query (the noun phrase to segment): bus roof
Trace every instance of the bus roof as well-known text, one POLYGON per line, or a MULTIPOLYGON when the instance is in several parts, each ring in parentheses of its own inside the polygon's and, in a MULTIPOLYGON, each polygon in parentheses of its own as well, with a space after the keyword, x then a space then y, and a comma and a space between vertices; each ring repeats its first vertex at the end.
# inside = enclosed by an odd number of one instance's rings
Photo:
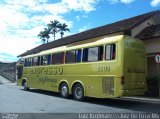
POLYGON ((23 57, 21 58, 26 58, 40 56, 50 54, 61 52, 66 51, 77 49, 79 49, 89 47, 101 45, 107 43, 112 43, 122 39, 124 36, 125 35, 118 35, 116 36, 108 37, 98 40, 94 42, 84 44, 73 46, 72 45, 64 46, 59 47, 50 49, 49 50, 45 50, 35 54, 29 55, 23 57))

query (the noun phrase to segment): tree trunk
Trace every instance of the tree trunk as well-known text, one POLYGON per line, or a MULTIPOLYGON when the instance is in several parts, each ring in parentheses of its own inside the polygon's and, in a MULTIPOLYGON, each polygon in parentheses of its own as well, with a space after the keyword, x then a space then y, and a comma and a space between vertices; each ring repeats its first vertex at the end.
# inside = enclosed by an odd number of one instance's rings
POLYGON ((61 38, 63 38, 63 32, 59 33, 61 34, 61 38))
POLYGON ((54 34, 54 42, 55 40, 55 32, 54 34))

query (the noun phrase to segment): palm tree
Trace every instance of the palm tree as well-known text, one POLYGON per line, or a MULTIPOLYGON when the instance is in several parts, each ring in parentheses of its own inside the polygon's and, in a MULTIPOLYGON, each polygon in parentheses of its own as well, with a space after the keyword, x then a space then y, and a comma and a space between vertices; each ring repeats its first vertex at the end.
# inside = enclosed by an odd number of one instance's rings
POLYGON ((39 38, 40 36, 40 38, 44 44, 46 40, 45 38, 44 31, 41 31, 38 35, 39 38))
POLYGON ((63 38, 64 32, 69 31, 70 33, 70 31, 67 27, 69 26, 64 23, 63 24, 59 24, 58 26, 59 30, 58 31, 60 32, 61 36, 61 38, 63 38))
POLYGON ((49 42, 49 38, 50 38, 49 34, 51 30, 50 28, 44 28, 44 34, 47 40, 47 44, 49 42))
POLYGON ((54 35, 54 41, 55 39, 55 35, 58 31, 58 28, 57 30, 59 23, 59 21, 55 20, 53 22, 52 20, 50 24, 48 24, 48 26, 51 30, 50 33, 54 35))
POLYGON ((44 28, 44 31, 41 31, 38 35, 39 38, 40 36, 40 40, 41 38, 44 44, 47 40, 47 44, 50 37, 49 34, 51 30, 50 28, 44 28))

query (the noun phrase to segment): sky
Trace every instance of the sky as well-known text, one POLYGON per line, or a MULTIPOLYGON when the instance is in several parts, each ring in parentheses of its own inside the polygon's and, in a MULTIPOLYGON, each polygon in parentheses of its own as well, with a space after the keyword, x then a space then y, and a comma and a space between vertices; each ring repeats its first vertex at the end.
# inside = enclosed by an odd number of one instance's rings
MULTIPOLYGON (((17 56, 37 46, 42 44, 41 39, 37 36, 39 32, 46 28, 48 23, 51 21, 57 20, 68 25, 70 32, 66 32, 64 36, 68 36, 74 34, 90 29, 94 28, 115 22, 121 20, 135 16, 152 11, 156 10, 160 10, 160 0, 1 0, 0 3, 0 61, 5 61, 10 62, 18 60, 17 56)), ((56 39, 60 39, 60 34, 56 34, 56 39)), ((51 34, 49 41, 53 41, 53 37, 51 34)))

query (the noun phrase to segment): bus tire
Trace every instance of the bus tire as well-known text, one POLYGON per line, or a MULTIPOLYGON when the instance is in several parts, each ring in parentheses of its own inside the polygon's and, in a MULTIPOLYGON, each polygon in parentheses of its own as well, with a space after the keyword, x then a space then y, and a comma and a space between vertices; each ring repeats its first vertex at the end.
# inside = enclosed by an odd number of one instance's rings
POLYGON ((24 79, 22 85, 24 90, 27 91, 31 88, 28 87, 27 81, 25 80, 24 79))
POLYGON ((67 83, 62 83, 60 86, 60 93, 61 97, 66 98, 68 98, 69 94, 69 89, 67 83))
POLYGON ((84 90, 83 86, 79 83, 78 83, 74 85, 72 93, 75 100, 80 101, 82 101, 84 98, 84 90))

